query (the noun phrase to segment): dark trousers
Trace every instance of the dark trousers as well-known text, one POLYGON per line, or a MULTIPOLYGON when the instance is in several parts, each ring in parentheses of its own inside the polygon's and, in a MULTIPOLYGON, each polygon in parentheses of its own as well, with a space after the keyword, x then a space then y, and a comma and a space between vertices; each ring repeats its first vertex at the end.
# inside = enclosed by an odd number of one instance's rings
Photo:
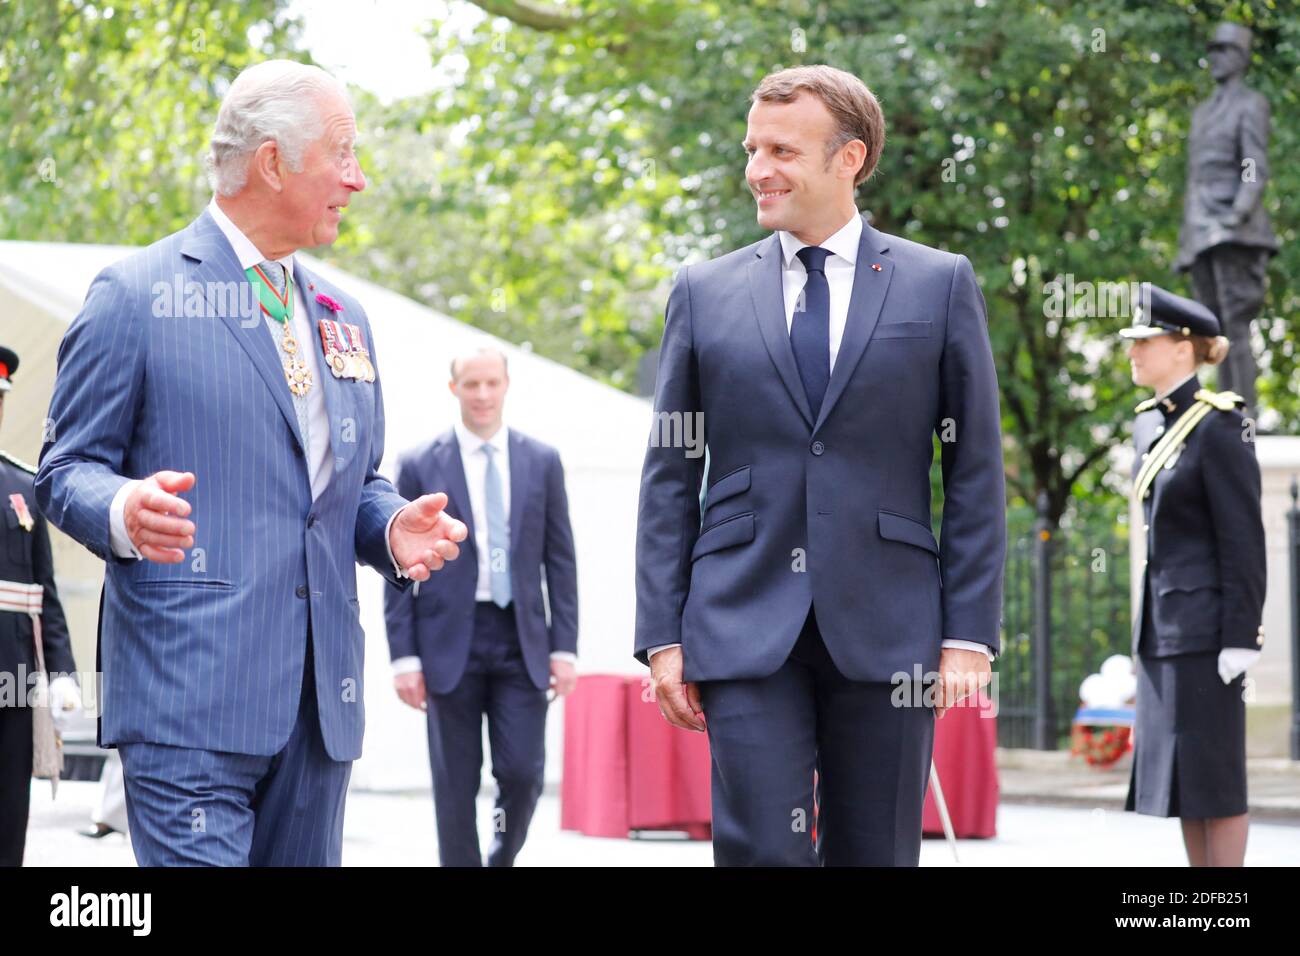
POLYGON ((892 684, 849 681, 835 668, 811 613, 786 663, 773 675, 760 679, 702 682, 699 689, 711 747, 714 858, 717 866, 763 865, 778 866, 854 865, 915 866, 919 861, 923 802, 933 747, 934 712, 931 706, 913 706, 914 695, 897 693, 892 684), (814 798, 818 804, 814 845, 814 798), (894 706, 900 697, 908 706, 894 706), (819 781, 814 795, 814 771, 819 781))
POLYGON ((482 775, 482 722, 486 713, 493 774, 499 788, 492 821, 493 838, 487 858, 488 866, 511 866, 523 843, 543 786, 545 722, 548 702, 545 691, 531 681, 523 661, 512 607, 504 610, 489 602, 476 604, 474 632, 465 676, 451 692, 429 696, 428 735, 441 866, 482 866, 476 815, 476 799, 482 775))
MULTIPOLYGON (((33 741, 32 710, 26 706, 17 706, 17 699, 12 706, 0 706, 0 866, 16 867, 22 865, 28 821, 32 779, 33 741)), ((21 699, 27 693, 27 688, 19 687, 15 696, 21 699)))
POLYGON ((1219 390, 1234 390, 1246 399, 1249 414, 1255 410, 1257 369, 1250 342, 1250 321, 1257 317, 1264 298, 1268 252, 1262 249, 1226 243, 1202 252, 1194 260, 1190 272, 1195 297, 1217 315, 1232 346, 1218 373, 1219 390))
POLYGON ((284 747, 274 756, 259 756, 147 743, 123 743, 118 746, 123 765, 130 838, 140 866, 340 866, 345 796, 353 762, 332 760, 326 752, 320 729, 310 636, 296 722, 284 747))

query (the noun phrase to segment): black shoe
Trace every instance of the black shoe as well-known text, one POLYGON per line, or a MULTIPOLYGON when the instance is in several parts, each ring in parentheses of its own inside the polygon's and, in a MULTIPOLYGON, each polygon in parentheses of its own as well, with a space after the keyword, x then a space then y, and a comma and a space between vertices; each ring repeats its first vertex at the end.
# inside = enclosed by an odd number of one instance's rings
POLYGON ((118 831, 104 823, 96 823, 91 827, 77 832, 81 835, 93 839, 101 839, 109 835, 118 831))

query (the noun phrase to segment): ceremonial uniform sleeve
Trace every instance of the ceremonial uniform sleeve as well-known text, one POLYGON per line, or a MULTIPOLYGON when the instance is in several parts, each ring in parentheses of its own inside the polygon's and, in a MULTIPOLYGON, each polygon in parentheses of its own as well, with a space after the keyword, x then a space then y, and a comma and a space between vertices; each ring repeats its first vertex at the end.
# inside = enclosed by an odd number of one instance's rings
POLYGON ((1233 202, 1233 210, 1244 220, 1250 217, 1261 200, 1269 177, 1269 168, 1267 151, 1271 125, 1270 107, 1266 98, 1259 96, 1248 109, 1243 110, 1239 131, 1239 147, 1241 158, 1251 163, 1253 175, 1242 179, 1233 202))
POLYGON ((66 619, 56 587, 52 552, 47 523, 43 516, 37 513, 34 517, 33 532, 32 563, 33 581, 43 587, 42 625, 41 630, 46 670, 49 675, 62 674, 72 675, 76 670, 66 619))
POLYGON ((1216 546, 1222 602, 1220 626, 1221 646, 1257 649, 1266 587, 1266 552, 1261 510, 1261 476, 1253 442, 1243 440, 1240 415, 1229 412, 1211 412, 1203 426, 1204 458, 1203 479, 1216 546))

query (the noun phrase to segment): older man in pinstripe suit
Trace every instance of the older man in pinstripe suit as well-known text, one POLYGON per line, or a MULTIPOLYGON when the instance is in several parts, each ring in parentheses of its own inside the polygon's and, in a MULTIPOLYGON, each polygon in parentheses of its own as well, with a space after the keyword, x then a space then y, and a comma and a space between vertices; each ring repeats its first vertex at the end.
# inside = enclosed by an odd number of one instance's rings
POLYGON ((366 184, 353 150, 356 122, 340 85, 318 68, 276 60, 248 69, 232 84, 218 116, 210 157, 216 196, 191 225, 100 273, 64 339, 36 493, 46 517, 107 562, 98 650, 104 688, 99 740, 122 754, 132 842, 141 865, 337 865, 340 861, 344 798, 352 761, 361 754, 363 641, 357 610, 355 562, 365 562, 397 585, 426 578, 456 555, 466 527, 443 513, 446 496, 433 493, 408 504, 377 471, 383 453, 383 406, 369 326, 360 304, 293 261, 295 250, 334 242, 342 209, 366 184))

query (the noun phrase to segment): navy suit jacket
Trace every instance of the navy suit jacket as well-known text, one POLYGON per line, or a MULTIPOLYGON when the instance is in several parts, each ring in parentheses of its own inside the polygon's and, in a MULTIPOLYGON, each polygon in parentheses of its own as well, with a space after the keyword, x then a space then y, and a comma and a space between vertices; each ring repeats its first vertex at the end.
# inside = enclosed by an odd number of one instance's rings
MULTIPOLYGON (((578 628, 576 563, 562 466, 558 451, 511 428, 508 433, 510 482, 510 572, 514 615, 526 668, 536 687, 549 687, 549 656, 554 650, 576 653, 578 628)), ((436 694, 448 693, 460 683, 467 664, 474 628, 478 568, 474 526, 466 478, 454 429, 448 431, 429 444, 400 458, 395 486, 405 495, 418 496, 425 489, 445 490, 449 498, 447 513, 464 522, 470 529, 459 558, 415 590, 385 589, 385 618, 392 657, 420 656, 427 690, 436 694)))
MULTIPOLYGON (((386 523, 405 502, 377 471, 383 452, 384 418, 380 384, 334 378, 320 361, 315 386, 324 390, 335 471, 325 491, 313 502, 303 443, 275 343, 259 314, 241 315, 238 292, 248 282, 229 243, 207 211, 188 227, 105 269, 93 282, 81 311, 62 340, 50 417, 54 439, 44 447, 36 481, 36 497, 46 518, 107 562, 99 638, 99 667, 103 674, 101 744, 144 742, 265 756, 282 750, 297 718, 309 625, 322 736, 331 759, 350 760, 360 756, 363 731, 363 635, 359 619, 354 565, 360 560, 396 582, 386 545, 386 523), (196 528, 194 550, 178 565, 114 557, 110 544, 110 505, 121 484, 163 469, 195 472, 196 484, 187 494, 196 528)), ((360 326, 375 359, 373 336, 360 303, 296 263, 294 268, 313 326, 335 314, 314 300, 309 284, 343 305, 341 320, 360 326)), ((319 337, 300 345, 320 349, 319 337)))
POLYGON ((644 662, 651 646, 681 642, 686 680, 746 679, 770 675, 785 662, 813 605, 822 637, 838 670, 853 681, 890 681, 894 674, 936 670, 943 638, 978 642, 998 651, 1006 531, 998 391, 983 299, 968 259, 876 231, 864 221, 845 332, 820 413, 814 421, 795 362, 785 319, 780 240, 776 235, 715 260, 681 269, 669 298, 654 404, 657 426, 675 413, 699 417, 709 452, 708 487, 701 507, 704 460, 663 439, 668 429, 658 429, 645 453, 637 530, 635 654, 644 662), (936 432, 941 438, 944 503, 941 542, 931 532, 930 470, 936 432))

